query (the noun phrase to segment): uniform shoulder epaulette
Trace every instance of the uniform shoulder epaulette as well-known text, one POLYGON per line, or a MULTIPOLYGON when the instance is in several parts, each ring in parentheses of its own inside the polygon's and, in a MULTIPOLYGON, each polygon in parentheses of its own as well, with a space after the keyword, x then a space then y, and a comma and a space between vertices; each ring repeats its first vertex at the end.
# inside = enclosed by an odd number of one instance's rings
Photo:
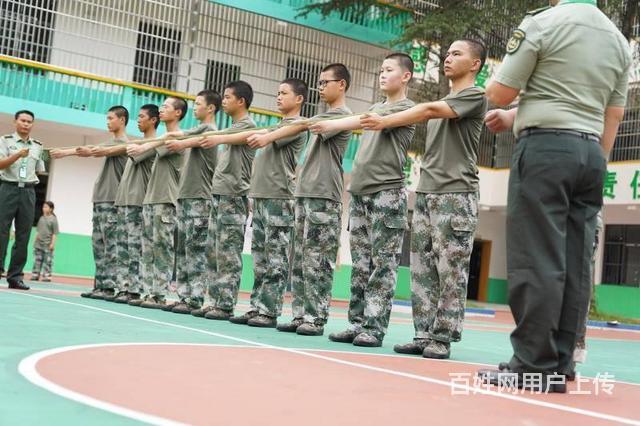
POLYGON ((39 145, 42 145, 42 143, 35 139, 31 139, 31 141, 39 145))
POLYGON ((2 136, 3 140, 5 138, 13 138, 13 134, 6 134, 8 135, 4 135, 2 136))
POLYGON ((553 6, 545 6, 547 7, 543 7, 529 11, 526 14, 526 15, 533 16, 538 14, 551 8, 553 6))

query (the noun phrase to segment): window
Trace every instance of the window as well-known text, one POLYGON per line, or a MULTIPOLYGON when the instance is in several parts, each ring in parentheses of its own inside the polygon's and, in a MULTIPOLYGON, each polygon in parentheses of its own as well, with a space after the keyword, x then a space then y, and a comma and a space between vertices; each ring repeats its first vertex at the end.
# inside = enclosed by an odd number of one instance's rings
POLYGON ((212 60, 208 60, 207 65, 205 83, 205 89, 210 89, 216 91, 222 96, 223 94, 224 87, 227 83, 240 79, 240 66, 229 64, 212 60))
POLYGON ((287 61, 286 78, 296 78, 304 81, 309 87, 308 99, 302 109, 301 116, 310 117, 316 114, 320 99, 319 92, 316 86, 320 73, 322 69, 322 65, 306 61, 291 57, 289 57, 287 61))
POLYGON ((640 225, 607 225, 605 231, 605 239, 602 282, 604 284, 617 284, 635 287, 640 287, 640 225))
POLYGON ((49 54, 55 17, 56 0, 0 0, 0 53, 13 56, 45 63, 49 62, 49 54))
POLYGON ((133 80, 136 82, 166 89, 175 90, 178 63, 180 54, 181 36, 180 31, 141 21, 138 26, 138 34, 136 48, 134 72, 133 80))

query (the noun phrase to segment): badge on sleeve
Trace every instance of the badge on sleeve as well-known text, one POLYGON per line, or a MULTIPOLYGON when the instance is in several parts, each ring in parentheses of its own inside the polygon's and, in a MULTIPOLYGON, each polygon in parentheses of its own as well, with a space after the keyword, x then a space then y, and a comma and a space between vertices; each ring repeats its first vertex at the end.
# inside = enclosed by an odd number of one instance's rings
POLYGON ((507 44, 506 49, 506 54, 512 54, 516 52, 520 47, 522 42, 526 36, 525 32, 517 28, 513 33, 507 44))

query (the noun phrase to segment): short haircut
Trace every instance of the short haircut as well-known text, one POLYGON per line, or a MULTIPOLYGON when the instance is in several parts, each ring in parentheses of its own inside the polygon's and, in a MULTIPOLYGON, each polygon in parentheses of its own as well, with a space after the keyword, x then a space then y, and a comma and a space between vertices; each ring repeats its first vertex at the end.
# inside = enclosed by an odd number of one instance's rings
POLYGON ((34 113, 30 111, 25 109, 26 110, 21 110, 17 111, 14 115, 14 119, 16 119, 16 121, 21 114, 26 114, 31 116, 34 121, 35 117, 34 113))
POLYGON ((119 118, 124 118, 125 126, 128 124, 129 118, 129 113, 126 107, 120 105, 110 107, 108 111, 113 113, 119 118))
POLYGON ((467 43, 473 55, 481 61, 480 66, 478 72, 482 69, 486 61, 487 57, 487 51, 486 47, 484 43, 478 40, 467 38, 463 38, 458 40, 467 43))
POLYGON ((180 122, 186 115, 188 108, 187 102, 183 99, 179 97, 175 96, 169 96, 168 99, 171 99, 173 105, 175 109, 181 111, 181 115, 179 119, 180 122))
POLYGON ((404 53, 399 52, 395 52, 386 56, 385 59, 392 59, 396 61, 403 69, 409 72, 413 75, 414 66, 414 62, 410 56, 404 53))
POLYGON ((303 96, 303 105, 307 101, 308 95, 308 86, 303 80, 295 78, 287 78, 280 83, 289 85, 296 96, 303 96))
POLYGON ((154 125, 156 129, 157 129, 160 123, 159 114, 159 108, 157 105, 153 104, 144 104, 140 109, 145 111, 146 113, 149 117, 151 119, 155 118, 156 120, 154 125))
POLYGON ((205 99, 206 105, 214 105, 215 110, 214 114, 219 112, 221 108, 221 95, 215 90, 206 89, 197 93, 197 96, 201 96, 205 99))
POLYGON ((351 76, 347 68, 344 64, 340 63, 333 63, 324 67, 320 72, 325 72, 332 71, 335 78, 339 80, 343 80, 346 82, 346 86, 345 91, 349 89, 351 81, 351 76))
POLYGON ((253 90, 250 84, 241 80, 238 80, 227 83, 223 89, 229 89, 233 90, 234 95, 238 98, 244 99, 246 108, 249 108, 252 102, 253 98, 253 90))

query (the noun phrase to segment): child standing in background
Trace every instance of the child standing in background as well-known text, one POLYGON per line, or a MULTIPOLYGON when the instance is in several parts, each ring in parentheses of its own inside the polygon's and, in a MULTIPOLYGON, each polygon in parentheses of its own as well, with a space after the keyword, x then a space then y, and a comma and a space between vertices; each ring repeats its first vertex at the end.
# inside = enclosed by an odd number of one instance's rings
POLYGON ((57 235, 59 231, 57 218, 54 212, 54 203, 50 201, 45 201, 42 208, 43 214, 40 218, 37 225, 37 231, 34 243, 34 263, 31 280, 38 281, 42 275, 42 282, 51 282, 51 277, 52 261, 54 248, 57 235))

